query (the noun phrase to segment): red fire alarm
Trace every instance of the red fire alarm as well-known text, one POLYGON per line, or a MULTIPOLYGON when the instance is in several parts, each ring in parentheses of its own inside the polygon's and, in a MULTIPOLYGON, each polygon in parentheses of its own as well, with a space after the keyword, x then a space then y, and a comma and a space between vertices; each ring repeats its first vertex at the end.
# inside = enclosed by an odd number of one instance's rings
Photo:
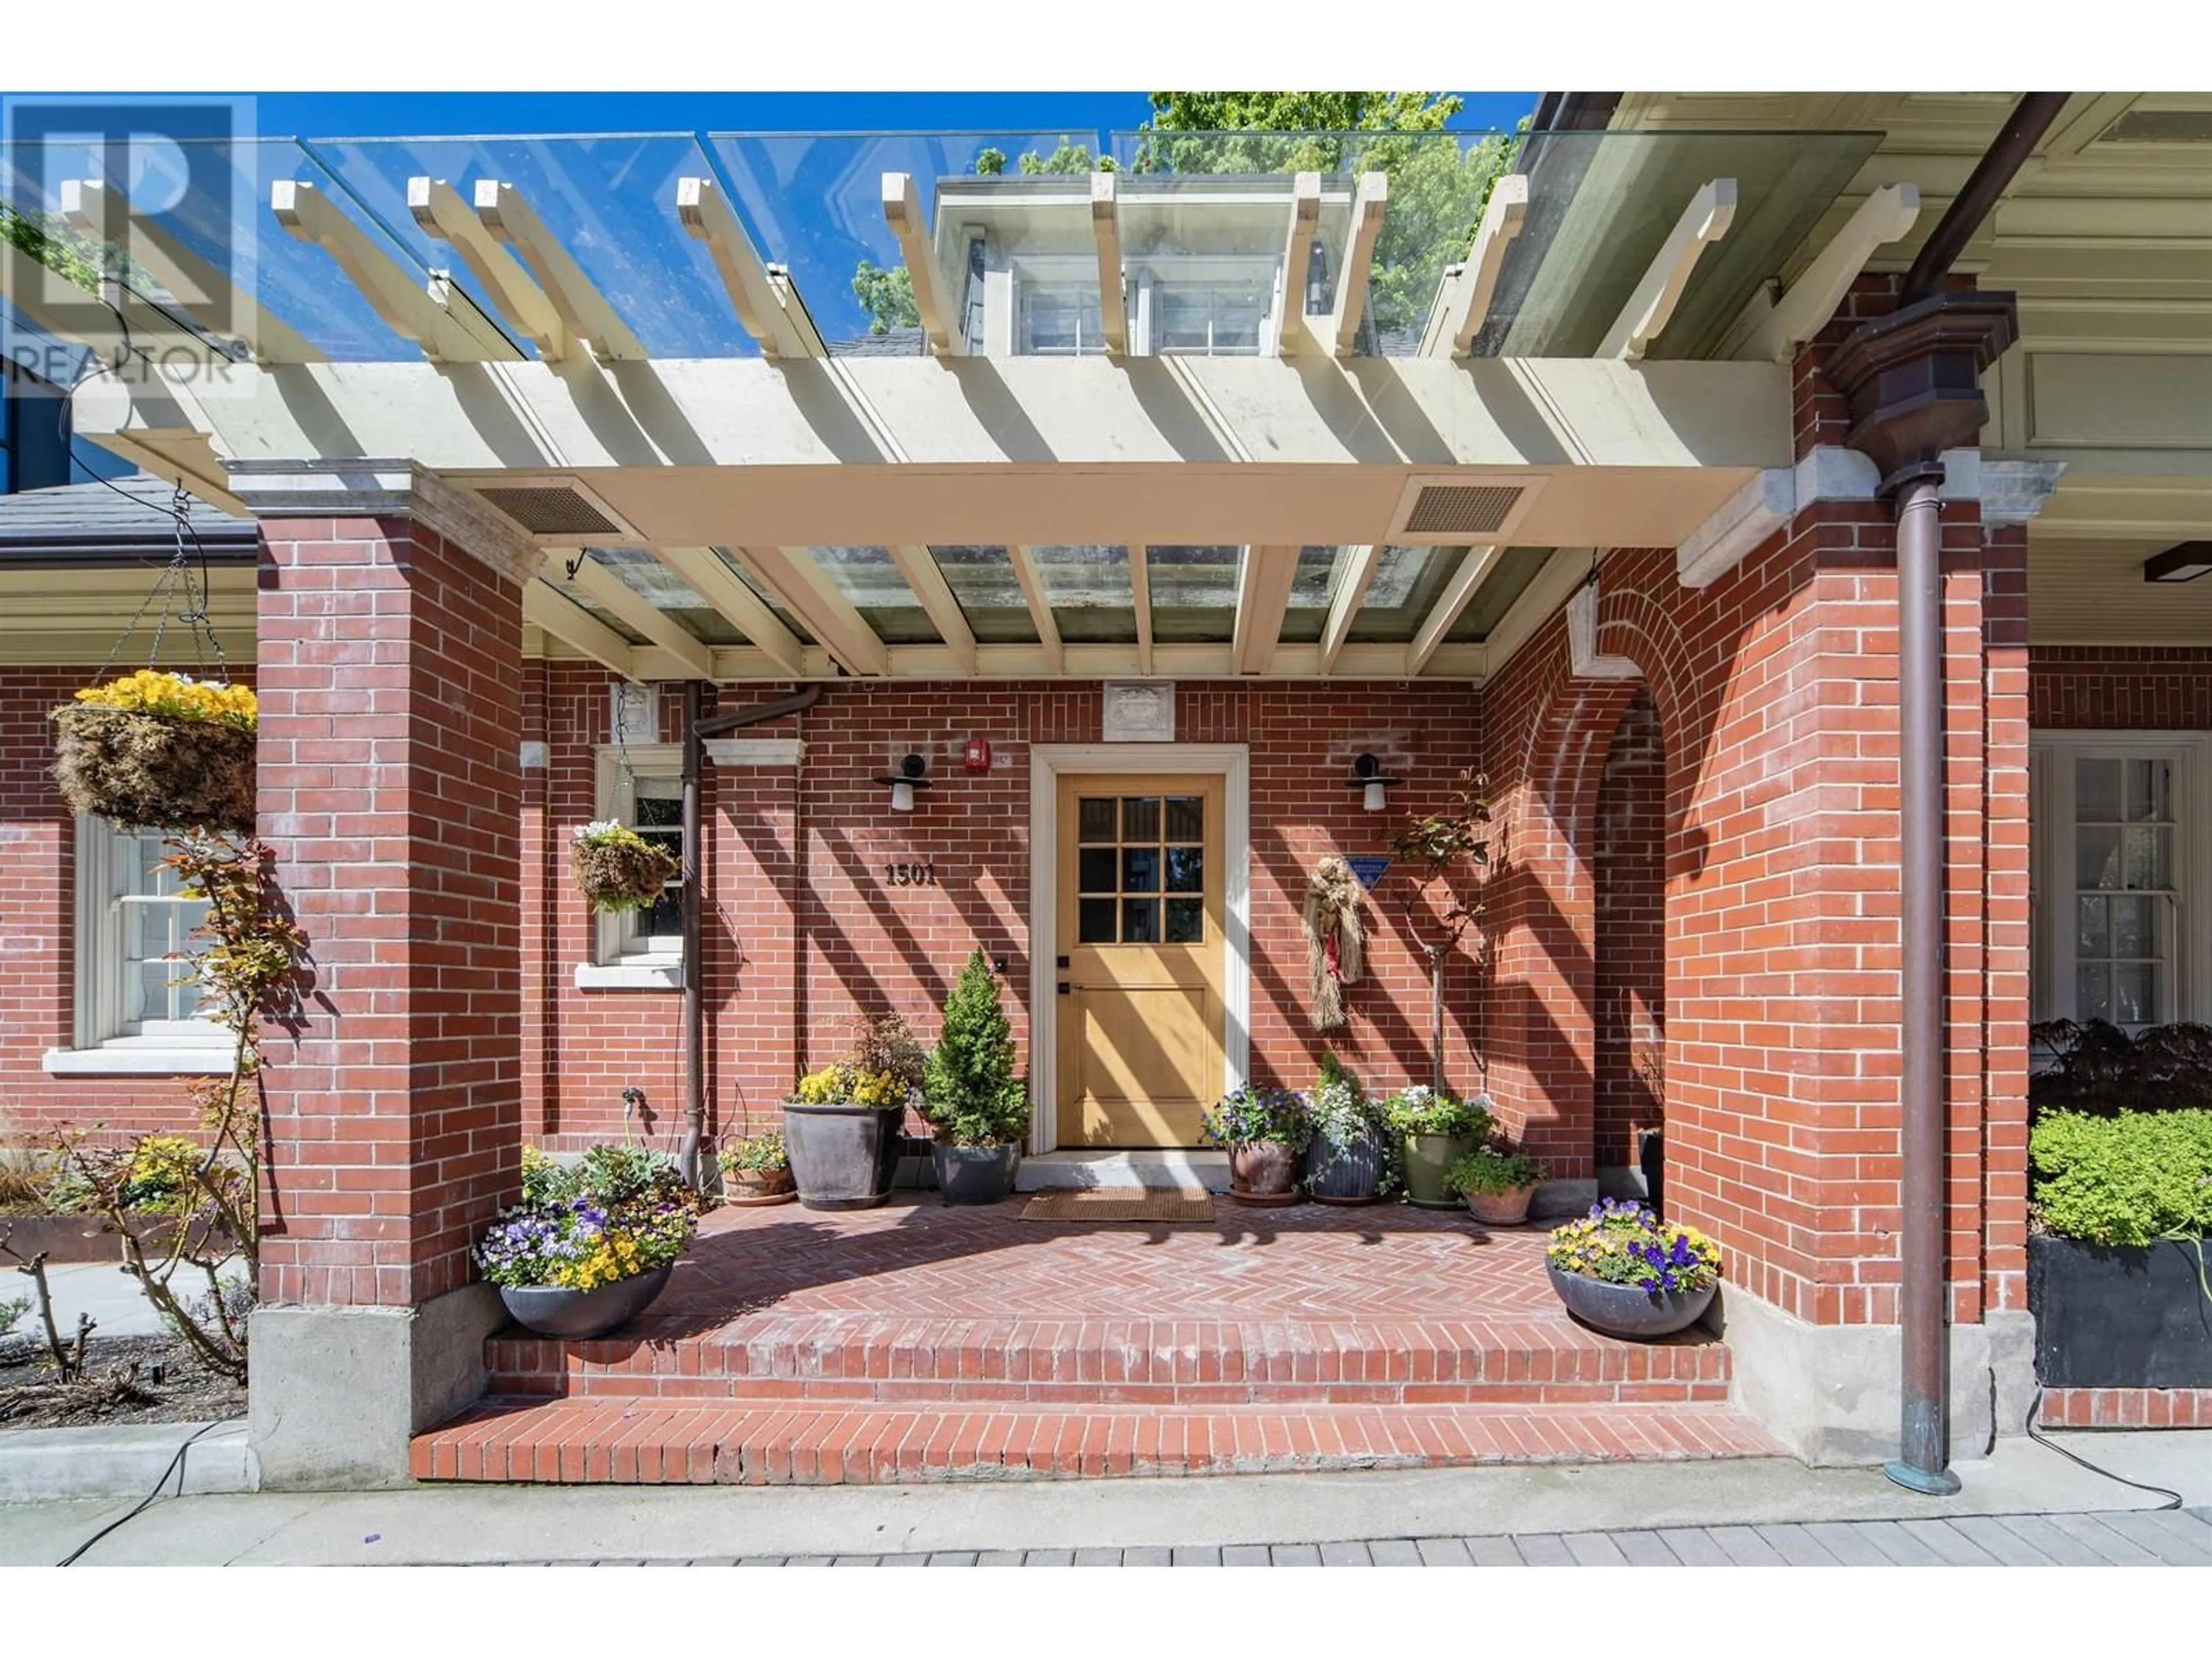
POLYGON ((992 750, 988 739, 972 737, 964 743, 963 758, 964 770, 970 773, 988 773, 992 765, 992 750))

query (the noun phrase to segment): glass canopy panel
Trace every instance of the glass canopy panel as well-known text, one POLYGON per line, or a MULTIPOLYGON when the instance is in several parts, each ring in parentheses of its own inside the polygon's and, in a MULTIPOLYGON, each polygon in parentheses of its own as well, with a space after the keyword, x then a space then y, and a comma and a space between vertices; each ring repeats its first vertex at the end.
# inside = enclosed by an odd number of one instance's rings
MULTIPOLYGON (((143 222, 137 236, 96 239, 76 231, 61 217, 64 182, 106 179, 100 146, 55 140, 0 144, 0 202, 44 233, 48 262, 88 283, 96 268, 121 278, 133 299, 169 313, 188 333, 233 343, 228 356, 246 357, 252 319, 225 292, 252 301, 295 339, 270 329, 259 344, 280 361, 310 354, 338 361, 419 361, 421 349, 388 326, 323 247, 297 239, 277 222, 270 205, 271 185, 281 179, 305 185, 416 282, 428 283, 430 264, 362 205, 311 149, 290 138, 169 141, 126 150, 135 177, 118 181, 143 222)), ((10 307, 11 319, 33 338, 58 338, 54 301, 82 305, 90 294, 67 283, 10 307)), ((136 343, 152 348, 151 331, 141 328, 136 343)), ((482 325, 495 343, 501 333, 488 319, 482 325)))
MULTIPOLYGON (((452 270, 489 310, 454 245, 419 227, 408 204, 408 182, 417 176, 445 181, 468 204, 479 179, 513 185, 552 237, 650 355, 662 359, 757 355, 757 347, 738 322, 705 243, 685 232, 675 205, 680 178, 714 176, 706 155, 692 136, 619 134, 553 137, 429 137, 313 142, 308 148, 410 254, 416 263, 452 270)), ((508 332, 526 345, 519 319, 509 318, 508 332)))
POLYGON ((930 550, 977 641, 986 644, 1037 642, 1038 635, 1010 556, 1004 546, 938 545, 930 550))
POLYGON ((1156 642, 1225 643, 1233 638, 1238 593, 1239 566, 1244 550, 1238 545, 1152 545, 1146 548, 1146 560, 1152 634, 1156 642))
POLYGON ((1329 605, 1333 598, 1344 550, 1338 546, 1310 545, 1300 549, 1292 586, 1279 638, 1283 643, 1318 643, 1323 633, 1329 605))
MULTIPOLYGON (((738 214, 765 260, 785 267, 823 340, 834 355, 921 350, 909 279, 883 205, 882 180, 885 173, 907 173, 931 233, 943 292, 961 327, 982 351, 985 252, 994 226, 1002 236, 1016 234, 1015 205, 1031 191, 1041 222, 1022 234, 1045 237, 1073 255, 1090 253, 1087 179, 1100 149, 1095 132, 1063 133, 872 134, 711 134, 705 139, 738 214)), ((1097 303, 1096 257, 1091 253, 1089 293, 1093 311, 1097 303)), ((994 354, 1011 349, 1001 331, 994 354)))
POLYGON ((1133 591, 1127 547, 1119 545, 1040 545, 1030 550, 1059 633, 1065 642, 1133 643, 1136 639, 1133 591))
POLYGON ((589 557, 613 572, 629 588, 702 641, 715 647, 746 644, 744 635, 664 564, 650 550, 636 548, 596 548, 589 550, 589 557))
POLYGON ((887 550, 880 546, 813 546, 808 550, 842 595, 851 603, 879 637, 890 644, 939 643, 940 637, 887 550))
POLYGON ((1548 562, 1554 549, 1510 547, 1501 551, 1446 638, 1452 642, 1479 642, 1487 637, 1548 562))
POLYGON ((1346 637, 1352 642, 1409 643, 1467 550, 1419 546, 1391 546, 1385 549, 1359 610, 1356 612, 1346 637))
POLYGON ((1595 354, 1693 196, 1710 180, 1733 179, 1738 203, 1728 231, 1698 262, 1669 325, 1649 352, 1653 358, 1694 357, 1710 352, 1761 283, 1778 272, 1875 149, 1882 135, 1873 132, 1564 132, 1531 133, 1523 140, 1516 168, 1531 179, 1524 228, 1508 248, 1488 318, 1474 346, 1479 356, 1574 356, 1595 354))
POLYGON ((617 634, 630 644, 641 646, 648 643, 645 637, 588 597, 566 583, 556 582, 549 584, 562 600, 587 613, 617 634))
POLYGON ((783 601, 770 592, 740 558, 722 549, 713 550, 730 572, 787 627, 802 642, 810 646, 817 643, 811 633, 783 601))

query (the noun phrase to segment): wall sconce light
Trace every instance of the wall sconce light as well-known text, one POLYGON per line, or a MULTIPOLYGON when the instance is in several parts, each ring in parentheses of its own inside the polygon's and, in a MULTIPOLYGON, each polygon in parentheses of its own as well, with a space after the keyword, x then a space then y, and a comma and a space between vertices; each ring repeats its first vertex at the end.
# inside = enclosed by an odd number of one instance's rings
POLYGON ((897 774, 878 775, 873 781, 890 787, 891 811, 908 813, 915 809, 917 791, 929 789, 933 785, 924 775, 927 766, 924 756, 910 751, 901 760, 897 774))
POLYGON ((2143 568, 2146 580, 2153 582, 2185 582, 2197 579, 2212 569, 2212 541, 2199 540, 2182 543, 2144 562, 2143 568))
POLYGON ((1387 802, 1387 790, 1401 783, 1403 780, 1382 775, 1379 760, 1371 753, 1362 753, 1354 762, 1353 775, 1347 781, 1347 787, 1363 791, 1363 804, 1365 810, 1373 812, 1384 811, 1387 802))

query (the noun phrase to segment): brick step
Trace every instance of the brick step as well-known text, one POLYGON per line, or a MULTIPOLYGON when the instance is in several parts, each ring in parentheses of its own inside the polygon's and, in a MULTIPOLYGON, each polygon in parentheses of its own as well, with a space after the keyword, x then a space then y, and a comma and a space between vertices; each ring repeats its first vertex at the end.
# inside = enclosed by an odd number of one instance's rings
POLYGON ((1380 1407, 1318 1407, 1285 1413, 1248 1407, 1171 1412, 1127 1407, 941 1410, 764 1401, 741 1407, 582 1399, 491 1400, 414 1440, 410 1465, 417 1480, 549 1483, 836 1485, 1240 1474, 1478 1465, 1668 1461, 1784 1455, 1784 1449, 1747 1419, 1724 1407, 1698 1406, 1380 1407))
POLYGON ((1309 1322, 929 1321, 868 1316, 769 1316, 748 1318, 705 1334, 559 1342, 516 1334, 493 1338, 486 1348, 491 1391, 498 1395, 733 1402, 768 1399, 884 1404, 1008 1403, 1212 1407, 1231 1406, 1718 1403, 1726 1400, 1730 1369, 1727 1346, 1701 1334, 1659 1343, 1619 1342, 1556 1319, 1539 1322, 1309 1322))

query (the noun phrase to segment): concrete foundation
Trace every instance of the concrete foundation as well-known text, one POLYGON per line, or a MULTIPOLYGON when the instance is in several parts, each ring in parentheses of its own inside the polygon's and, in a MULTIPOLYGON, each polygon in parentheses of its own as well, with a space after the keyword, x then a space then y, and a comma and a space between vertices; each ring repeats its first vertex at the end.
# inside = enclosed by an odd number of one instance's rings
MULTIPOLYGON (((1723 1286, 1716 1319, 1733 1352, 1735 1402, 1809 1464, 1818 1467, 1877 1464, 1896 1457, 1899 1443, 1900 1328, 1895 1325, 1823 1327, 1809 1324, 1735 1286, 1723 1286)), ((1957 1460, 1985 1456, 1997 1435, 2020 1435, 2033 1392, 2033 1320, 2024 1312, 1994 1313, 1982 1324, 1954 1324, 1950 1330, 1951 1454, 1957 1460)))
POLYGON ((487 1385, 483 1340, 505 1318, 495 1290, 477 1284, 434 1299, 421 1308, 264 1306, 252 1315, 248 1431, 264 1490, 336 1490, 399 1486, 410 1484, 408 1447, 412 1433, 443 1421, 483 1395, 487 1385))

